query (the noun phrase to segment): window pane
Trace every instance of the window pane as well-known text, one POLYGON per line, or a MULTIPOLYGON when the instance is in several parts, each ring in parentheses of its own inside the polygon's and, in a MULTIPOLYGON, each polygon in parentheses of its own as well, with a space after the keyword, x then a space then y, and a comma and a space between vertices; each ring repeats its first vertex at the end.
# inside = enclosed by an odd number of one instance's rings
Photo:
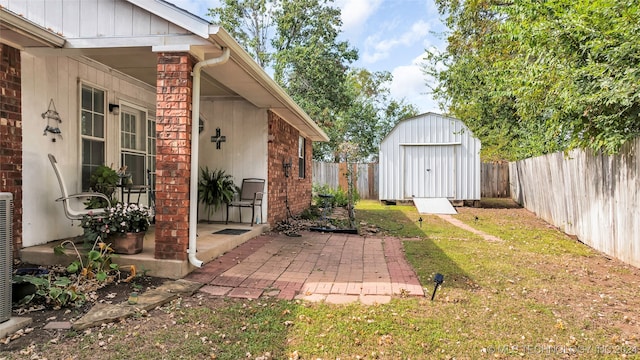
POLYGON ((92 135, 93 131, 92 117, 90 113, 86 111, 82 111, 81 128, 82 126, 82 135, 92 135))
POLYGON ((83 110, 92 110, 92 92, 90 88, 82 87, 82 105, 81 105, 83 110))
POLYGON ((86 139, 82 139, 82 156, 83 160, 81 177, 82 175, 82 190, 85 191, 89 190, 89 179, 92 172, 100 165, 104 164, 104 143, 101 141, 94 141, 86 139))
POLYGON ((144 165, 145 161, 145 156, 143 155, 127 153, 123 153, 123 165, 127 165, 127 173, 131 174, 132 178, 133 184, 138 185, 144 185, 146 182, 146 174, 144 165))
POLYGON ((93 136, 97 137, 104 138, 104 117, 105 116, 96 114, 94 117, 94 131, 93 136))
POLYGON ((104 92, 100 90, 95 90, 94 88, 94 104, 93 108, 94 112, 100 113, 104 113, 104 92))

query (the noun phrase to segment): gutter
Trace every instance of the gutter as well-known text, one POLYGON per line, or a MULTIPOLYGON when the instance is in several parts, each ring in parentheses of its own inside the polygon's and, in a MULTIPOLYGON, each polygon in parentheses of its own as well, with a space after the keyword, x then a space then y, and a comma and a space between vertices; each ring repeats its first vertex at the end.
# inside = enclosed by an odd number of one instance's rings
POLYGON ((261 86, 269 91, 273 95, 275 99, 281 103, 296 116, 300 118, 315 134, 303 132, 314 141, 329 141, 329 137, 291 97, 275 82, 231 36, 225 29, 215 25, 210 25, 210 33, 212 40, 232 49, 234 53, 234 61, 239 65, 258 82, 261 86))
POLYGON ((229 48, 224 48, 222 56, 198 62, 194 67, 192 72, 193 80, 192 110, 191 157, 190 184, 190 200, 189 223, 189 231, 188 256, 189 262, 196 267, 201 267, 204 262, 196 258, 197 217, 198 195, 199 132, 199 125, 201 82, 201 68, 221 65, 227 62, 230 56, 230 52, 229 48))
POLYGON ((60 36, 21 16, 16 14, 9 10, 1 6, 0 7, 0 23, 5 25, 10 29, 50 47, 54 47, 58 48, 63 47, 66 41, 64 37, 60 36))

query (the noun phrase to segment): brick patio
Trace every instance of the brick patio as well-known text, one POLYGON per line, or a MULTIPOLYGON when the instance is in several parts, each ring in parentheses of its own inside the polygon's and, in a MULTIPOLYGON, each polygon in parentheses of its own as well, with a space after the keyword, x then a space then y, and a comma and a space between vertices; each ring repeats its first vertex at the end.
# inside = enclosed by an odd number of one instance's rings
POLYGON ((394 295, 424 296, 424 292, 414 272, 405 259, 400 240, 396 238, 361 237, 357 235, 305 232, 299 237, 289 237, 277 234, 263 235, 248 241, 191 273, 185 279, 205 283, 201 291, 212 295, 255 299, 261 296, 275 296, 282 299, 300 299, 338 303, 346 303, 356 301, 367 304, 388 302, 394 295))

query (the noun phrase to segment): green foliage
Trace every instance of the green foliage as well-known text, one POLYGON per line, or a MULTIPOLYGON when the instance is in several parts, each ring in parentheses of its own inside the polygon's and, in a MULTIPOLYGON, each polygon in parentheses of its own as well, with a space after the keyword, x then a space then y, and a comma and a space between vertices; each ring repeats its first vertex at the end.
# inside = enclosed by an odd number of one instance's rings
MULTIPOLYGON (((347 207, 349 203, 348 195, 345 191, 340 188, 333 188, 327 185, 320 185, 314 184, 312 194, 313 192, 313 203, 317 206, 321 207, 325 206, 325 198, 322 198, 318 195, 322 194, 327 195, 331 195, 331 198, 327 198, 328 204, 332 207, 347 207)), ((354 190, 354 205, 359 199, 359 194, 354 190)))
POLYGON ((261 67, 265 67, 270 64, 271 55, 268 50, 268 35, 269 31, 272 26, 272 20, 271 9, 273 4, 272 1, 262 0, 224 0, 219 7, 209 9, 209 16, 213 17, 213 22, 217 24, 221 24, 238 42, 243 48, 247 50, 261 67))
POLYGON ((453 0, 438 0, 441 12, 447 16, 447 24, 452 30, 448 38, 449 44, 445 53, 431 53, 425 71, 440 82, 435 92, 443 104, 447 104, 452 115, 462 119, 483 142, 483 158, 492 160, 498 158, 512 160, 579 147, 613 154, 626 142, 640 135, 640 56, 640 26, 637 20, 640 10, 640 3, 608 0, 555 1, 545 2, 526 0, 509 3, 492 0, 465 2, 453 0))
POLYGON ((393 79, 389 72, 371 72, 361 69, 351 69, 351 64, 358 59, 358 53, 348 42, 339 40, 341 21, 339 8, 335 7, 332 0, 224 0, 220 7, 208 10, 215 22, 226 28, 262 67, 273 67, 275 79, 327 134, 330 142, 314 143, 313 159, 336 161, 339 157, 339 145, 347 140, 360 144, 360 159, 375 160, 381 140, 399 120, 416 115, 417 109, 401 100, 390 99, 388 85, 393 79))
POLYGON ((83 217, 80 225, 84 228, 85 236, 89 243, 93 243, 99 235, 104 242, 108 237, 119 233, 138 232, 145 232, 149 229, 150 223, 151 212, 149 208, 143 205, 117 203, 115 206, 107 208, 105 214, 88 214, 83 217))
POLYGON ((205 207, 208 220, 209 220, 212 210, 216 211, 224 204, 231 202, 235 194, 239 192, 239 188, 234 184, 233 178, 230 174, 226 174, 224 170, 218 169, 211 171, 206 167, 204 168, 200 168, 200 178, 198 184, 198 190, 199 200, 205 207))
MULTIPOLYGON (((96 241, 91 249, 83 257, 72 241, 64 241, 53 249, 55 254, 65 254, 65 246, 71 245, 75 252, 77 259, 67 266, 64 273, 57 273, 51 270, 46 276, 30 275, 15 275, 12 280, 17 283, 28 283, 34 285, 35 291, 20 300, 20 304, 36 303, 55 308, 64 307, 77 307, 83 305, 87 299, 87 293, 114 281, 121 274, 119 265, 113 262, 113 249, 102 241, 96 241)), ((131 276, 122 281, 130 281, 135 275, 135 267, 131 266, 131 276)))
MULTIPOLYGON (((89 185, 92 190, 103 194, 110 198, 113 205, 118 200, 114 198, 114 193, 117 185, 120 178, 115 170, 105 165, 101 165, 94 170, 91 175, 89 181, 89 185)), ((106 200, 94 197, 87 201, 85 204, 89 209, 108 207, 106 200)))

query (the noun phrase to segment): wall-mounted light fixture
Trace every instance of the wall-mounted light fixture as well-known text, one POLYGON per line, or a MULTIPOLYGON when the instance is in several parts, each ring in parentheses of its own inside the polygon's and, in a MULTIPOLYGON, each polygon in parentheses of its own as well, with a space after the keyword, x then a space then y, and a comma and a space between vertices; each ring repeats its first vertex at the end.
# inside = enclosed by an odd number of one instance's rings
POLYGON ((109 110, 109 112, 113 114, 114 115, 118 115, 119 113, 119 108, 120 108, 118 104, 111 104, 111 102, 108 106, 109 110))

